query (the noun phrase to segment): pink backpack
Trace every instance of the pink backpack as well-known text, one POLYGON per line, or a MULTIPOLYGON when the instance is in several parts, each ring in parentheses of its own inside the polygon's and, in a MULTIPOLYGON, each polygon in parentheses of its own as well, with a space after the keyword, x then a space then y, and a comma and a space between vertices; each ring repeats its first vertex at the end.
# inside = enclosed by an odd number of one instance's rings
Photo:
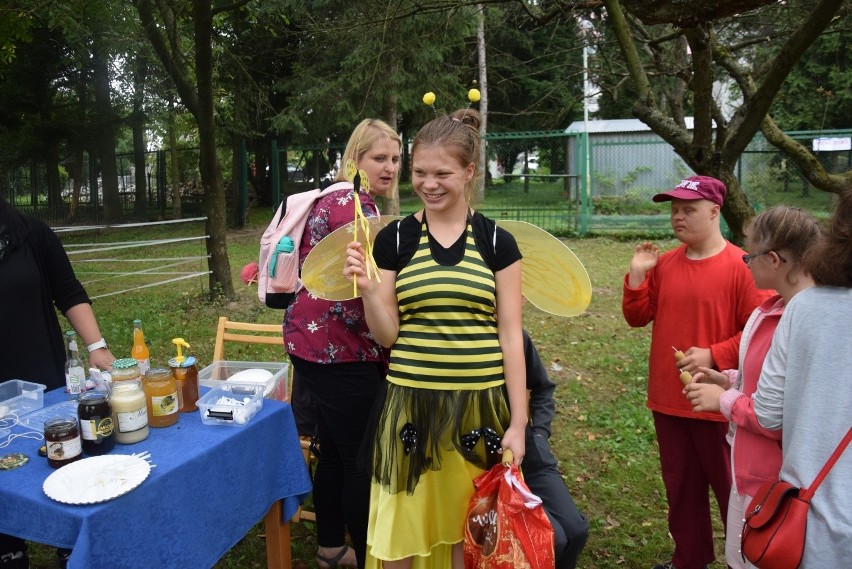
POLYGON ((300 287, 299 274, 299 250, 307 220, 317 200, 329 193, 343 189, 352 189, 352 185, 347 182, 338 182, 323 190, 315 189, 290 195, 281 204, 269 225, 264 232, 260 241, 258 284, 258 298, 270 308, 286 309, 293 297, 300 287))

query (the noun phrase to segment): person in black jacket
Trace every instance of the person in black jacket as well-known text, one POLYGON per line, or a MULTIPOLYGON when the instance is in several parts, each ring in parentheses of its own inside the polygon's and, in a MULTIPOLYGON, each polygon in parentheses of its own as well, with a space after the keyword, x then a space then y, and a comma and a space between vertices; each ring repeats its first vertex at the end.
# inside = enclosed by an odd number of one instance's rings
MULTIPOLYGON (((64 367, 66 356, 61 327, 56 311, 60 310, 88 348, 89 365, 108 370, 115 359, 101 335, 88 295, 75 275, 61 242, 45 223, 20 213, 0 194, 0 382, 18 379, 44 384, 49 390, 65 386, 64 367)), ((20 538, 0 533, 0 569, 26 569, 29 565, 26 542, 20 538)), ((71 553, 61 548, 58 552, 61 563, 71 553)))
POLYGON ((522 467, 524 479, 531 491, 542 499, 542 505, 554 529, 555 569, 574 569, 588 536, 589 526, 586 517, 580 513, 557 468, 557 461, 550 448, 551 423, 555 414, 555 404, 553 397, 556 385, 549 377, 529 334, 523 331, 527 387, 530 391, 530 421, 526 430, 526 453, 522 467))

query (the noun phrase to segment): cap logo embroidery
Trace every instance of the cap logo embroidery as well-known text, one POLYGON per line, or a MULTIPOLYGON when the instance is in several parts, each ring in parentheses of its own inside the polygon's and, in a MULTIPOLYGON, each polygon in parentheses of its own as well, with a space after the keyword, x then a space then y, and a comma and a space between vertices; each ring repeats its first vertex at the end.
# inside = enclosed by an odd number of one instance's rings
POLYGON ((699 181, 686 180, 682 180, 680 184, 676 187, 680 188, 684 188, 695 191, 698 191, 699 185, 699 181))

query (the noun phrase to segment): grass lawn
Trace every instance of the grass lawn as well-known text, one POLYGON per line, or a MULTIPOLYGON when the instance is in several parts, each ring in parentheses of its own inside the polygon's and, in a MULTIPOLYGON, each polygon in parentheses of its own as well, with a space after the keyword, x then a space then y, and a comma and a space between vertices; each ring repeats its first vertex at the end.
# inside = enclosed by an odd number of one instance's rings
MULTIPOLYGON (((674 546, 667 532, 666 507, 651 417, 644 404, 650 329, 629 329, 621 315, 621 283, 632 253, 633 243, 603 237, 565 241, 587 267, 594 289, 591 305, 585 314, 569 319, 551 316, 528 304, 523 319, 558 387, 556 392, 557 414, 551 441, 565 480, 581 511, 590 519, 591 534, 578 566, 591 569, 618 568, 650 569, 655 563, 669 560, 674 546)), ((257 299, 255 288, 241 283, 238 270, 257 257, 258 239, 270 217, 268 211, 251 212, 249 228, 229 233, 227 246, 237 294, 235 301, 209 300, 206 290, 206 279, 194 279, 96 300, 94 305, 103 333, 118 358, 129 354, 132 338, 132 319, 141 318, 150 348, 152 365, 164 365, 171 355, 171 337, 185 337, 202 367, 211 361, 217 316, 228 315, 231 319, 280 323, 283 312, 265 308, 257 299)), ((266 567, 261 522, 215 566, 219 569, 266 567)), ((293 555, 307 567, 314 567, 315 539, 313 523, 300 523, 293 525, 293 555)), ((228 359, 262 361, 281 360, 285 355, 278 347, 250 347, 229 353, 228 359)), ((132 235, 64 236, 63 241, 153 239, 151 230, 132 235)), ((52 548, 35 547, 33 568, 55 568, 52 548)), ((203 248, 199 243, 169 245, 169 254, 199 255, 203 248)), ((87 285, 92 295, 104 285, 114 290, 129 287, 124 281, 102 285, 100 281, 87 285)), ((716 519, 716 555, 721 559, 724 539, 716 519)), ((199 228, 170 228, 170 233, 198 234, 199 228)), ((675 245, 671 240, 659 244, 666 249, 675 245)), ((86 263, 78 263, 78 272, 90 268, 86 263)), ((161 256, 160 251, 134 255, 161 256)), ((714 567, 725 567, 718 559, 714 567)))

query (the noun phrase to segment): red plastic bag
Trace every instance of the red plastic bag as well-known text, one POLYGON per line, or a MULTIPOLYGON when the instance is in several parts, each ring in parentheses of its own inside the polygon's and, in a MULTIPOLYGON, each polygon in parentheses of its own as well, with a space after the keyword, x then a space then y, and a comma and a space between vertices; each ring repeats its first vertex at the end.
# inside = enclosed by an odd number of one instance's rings
POLYGON ((501 465, 495 466, 474 480, 476 491, 470 501, 466 518, 464 553, 466 569, 552 569, 555 565, 553 529, 543 509, 541 499, 533 494, 522 480, 518 467, 514 465, 501 465))

